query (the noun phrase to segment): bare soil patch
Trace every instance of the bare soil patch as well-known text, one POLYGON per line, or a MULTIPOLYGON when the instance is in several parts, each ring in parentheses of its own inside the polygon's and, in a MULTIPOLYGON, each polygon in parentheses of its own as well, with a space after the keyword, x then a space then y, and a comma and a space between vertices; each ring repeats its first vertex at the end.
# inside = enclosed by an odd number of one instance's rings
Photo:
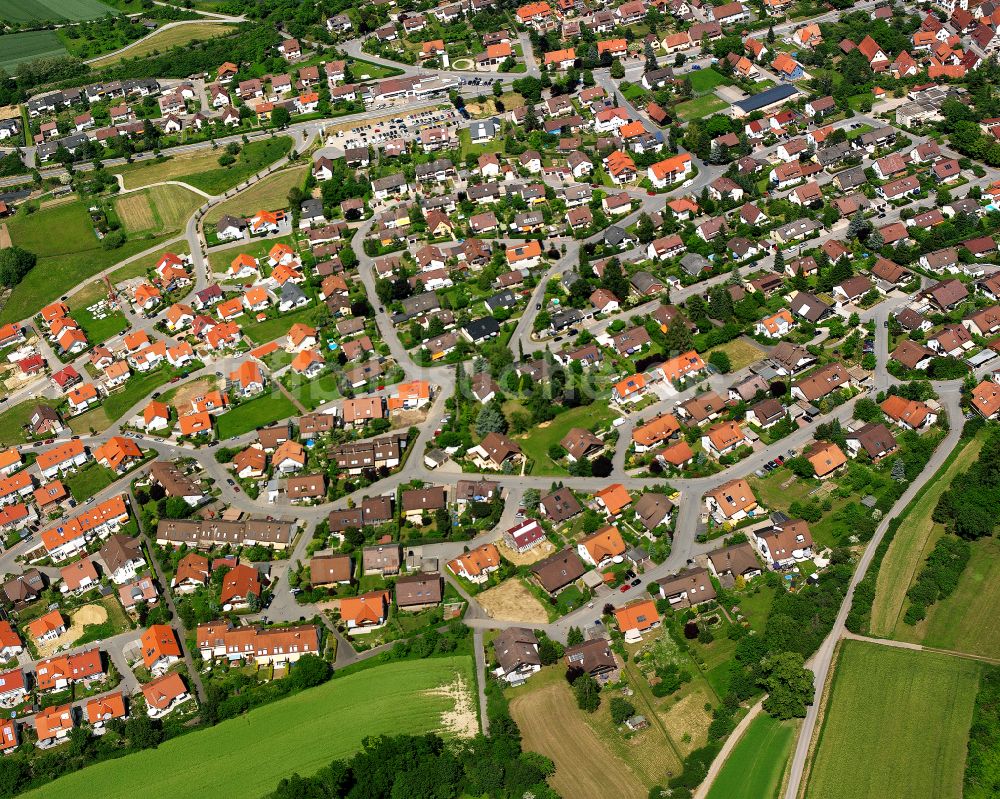
POLYGON ((479 721, 474 698, 465 677, 459 673, 453 682, 428 691, 427 695, 445 697, 455 702, 452 710, 441 713, 442 733, 463 738, 473 738, 479 731, 479 721))
POLYGON ((69 646, 82 636, 86 625, 103 624, 108 618, 108 610, 100 604, 89 604, 82 607, 70 616, 71 624, 63 634, 52 640, 38 643, 37 648, 41 658, 46 658, 57 652, 61 648, 69 646))
POLYGON ((512 578, 497 586, 481 593, 475 598, 492 619, 504 621, 514 621, 540 623, 547 623, 549 619, 547 611, 540 601, 516 578, 512 578))
POLYGON ((502 541, 497 542, 502 557, 517 566, 524 565, 529 565, 544 559, 555 552, 555 546, 550 541, 546 540, 525 553, 518 553, 511 549, 502 541))

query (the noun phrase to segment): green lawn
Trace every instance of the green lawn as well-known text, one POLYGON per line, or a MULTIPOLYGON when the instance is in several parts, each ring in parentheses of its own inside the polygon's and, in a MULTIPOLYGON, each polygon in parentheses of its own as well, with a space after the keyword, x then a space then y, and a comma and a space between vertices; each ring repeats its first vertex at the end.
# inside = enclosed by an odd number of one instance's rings
POLYGON ((162 367, 145 374, 134 374, 123 387, 106 397, 101 406, 71 419, 69 424, 75 433, 82 434, 93 428, 100 432, 106 429, 114 422, 118 420, 130 409, 162 385, 168 382, 176 373, 172 370, 162 367))
POLYGON ((707 794, 708 799, 774 799, 777 795, 794 740, 795 724, 779 721, 766 714, 761 714, 752 722, 742 738, 731 752, 707 794))
POLYGON ((875 598, 872 609, 870 628, 872 635, 897 637, 914 629, 902 623, 907 591, 924 560, 944 531, 944 526, 932 522, 931 515, 940 497, 958 474, 967 470, 976 459, 985 439, 981 435, 970 442, 945 466, 929 482, 901 520, 894 537, 888 547, 877 576, 875 598))
POLYGON ((112 313, 108 313, 101 319, 97 319, 85 308, 73 311, 73 318, 81 327, 91 345, 97 345, 107 341, 116 335, 128 329, 129 323, 123 314, 117 310, 112 313))
POLYGON ((218 725, 170 740, 157 748, 89 767, 24 795, 28 799, 75 799, 94 785, 101 785, 101 799, 132 799, 137 795, 194 799, 216 799, 223 784, 227 796, 259 797, 274 790, 279 780, 294 773, 311 774, 333 761, 357 752, 365 737, 385 734, 420 733, 442 729, 442 715, 454 709, 451 699, 430 692, 462 676, 473 698, 476 690, 469 656, 456 656, 382 665, 333 680, 321 686, 265 706, 218 725))
POLYGON ((271 423, 297 414, 297 410, 293 403, 284 395, 276 391, 244 403, 217 417, 217 425, 218 439, 223 440, 233 438, 271 423))
POLYGON ((389 77, 402 74, 402 70, 397 68, 385 66, 361 59, 349 59, 348 64, 353 73, 356 80, 372 80, 389 77))
POLYGON ((0 414, 0 446, 4 446, 28 441, 29 439, 25 434, 24 425, 29 423, 32 412, 36 405, 43 404, 55 407, 55 403, 51 400, 30 399, 10 407, 6 407, 0 414))
POLYGON ((596 402, 590 405, 578 407, 560 414, 546 426, 538 426, 525 436, 518 436, 517 441, 526 457, 534 461, 533 475, 564 475, 569 473, 562 466, 553 462, 548 455, 548 449, 553 444, 558 444, 573 426, 589 429, 596 424, 603 424, 616 417, 606 404, 596 402))
POLYGON ((886 797, 934 797, 938 799, 957 799, 961 797, 966 748, 981 665, 973 661, 932 653, 899 649, 847 639, 842 646, 806 792, 807 799, 882 799, 886 797))
POLYGON ((85 203, 79 199, 40 209, 32 214, 18 213, 7 222, 12 243, 36 254, 39 258, 36 266, 13 291, 9 300, 0 311, 0 324, 26 318, 66 293, 88 278, 129 257, 152 247, 170 236, 130 240, 115 250, 104 250, 94 232, 85 203))
POLYGON ((205 225, 213 225, 224 216, 249 217, 261 209, 270 210, 288 207, 288 192, 295 187, 301 188, 309 169, 304 165, 284 169, 266 177, 236 196, 212 207, 206 215, 205 225))
MULTIPOLYGON (((341 397, 338 381, 341 371, 338 367, 335 371, 328 371, 311 380, 291 372, 283 376, 283 382, 293 396, 307 408, 314 409, 328 402, 341 397)), ((282 353, 286 356, 289 355, 280 350, 273 355, 282 353)))
POLYGON ((972 556, 959 581, 957 589, 947 598, 930 606, 926 619, 914 626, 897 623, 893 638, 917 642, 929 647, 951 650, 1000 659, 1000 542, 995 538, 985 538, 972 543, 972 556))
POLYGON ((689 73, 689 77, 694 91, 697 95, 707 94, 713 91, 717 86, 724 85, 732 85, 732 80, 713 69, 703 69, 689 73))
POLYGON ((113 482, 117 478, 110 470, 94 461, 92 461, 64 479, 64 483, 72 495, 79 503, 94 496, 113 482))
POLYGON ((218 163, 222 150, 203 149, 153 162, 126 165, 110 168, 111 172, 124 175, 127 188, 139 187, 166 180, 180 180, 211 194, 220 194, 244 181, 249 177, 288 153, 292 145, 291 137, 279 136, 248 143, 243 148, 235 163, 227 167, 220 167, 218 163))
POLYGON ((699 119, 723 111, 728 107, 728 103, 712 94, 709 94, 678 104, 675 109, 679 117, 685 120, 699 119))
POLYGON ((299 323, 311 324, 318 307, 314 304, 305 307, 297 311, 270 317, 261 322, 251 321, 241 322, 243 334, 258 344, 269 342, 281 336, 285 336, 294 324, 299 323))

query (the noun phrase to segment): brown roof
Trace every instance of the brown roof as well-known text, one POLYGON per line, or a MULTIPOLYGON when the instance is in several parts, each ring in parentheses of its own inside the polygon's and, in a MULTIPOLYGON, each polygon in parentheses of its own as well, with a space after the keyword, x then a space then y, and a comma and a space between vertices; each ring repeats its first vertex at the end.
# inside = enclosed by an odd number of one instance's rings
POLYGON ((553 522, 558 523, 569 519, 582 511, 581 505, 568 487, 560 487, 541 499, 540 503, 545 512, 545 516, 553 522))
POLYGON ((447 502, 446 489, 442 486, 431 486, 424 488, 406 490, 402 492, 402 505, 404 512, 408 512, 420 510, 435 510, 445 507, 447 502))
POLYGON ((350 557, 346 555, 326 555, 313 557, 310 561, 310 584, 316 586, 350 581, 352 576, 352 562, 350 557))
POLYGON ((402 551, 399 543, 391 543, 364 547, 362 555, 363 569, 367 571, 375 570, 388 571, 397 571, 402 561, 402 551))
POLYGON ((751 544, 744 542, 712 551, 707 555, 713 567, 718 574, 730 573, 734 576, 745 575, 755 570, 759 571, 761 568, 751 544))
POLYGON ((436 604, 441 602, 443 594, 443 584, 440 574, 434 573, 418 573, 402 577, 396 581, 395 590, 395 596, 396 604, 401 608, 417 605, 436 604))
POLYGON ((289 498, 296 499, 310 499, 324 497, 326 494, 326 479, 324 474, 314 474, 297 477, 288 477, 286 484, 286 492, 289 498))
POLYGON ((570 429, 560 443, 574 459, 580 460, 585 457, 593 450, 601 450, 604 446, 604 442, 590 431, 582 428, 575 427, 570 429))
POLYGON ((542 665, 538 653, 538 641, 534 631, 521 627, 511 627, 499 633, 493 643, 494 649, 498 663, 505 673, 512 671, 523 665, 542 665))
POLYGON ((716 592, 706 568, 695 568, 681 571, 674 575, 657 581, 663 593, 667 598, 685 591, 689 594, 687 600, 689 604, 696 604, 716 598, 716 592))
POLYGON ((584 672, 595 676, 617 670, 619 666, 614 654, 610 648, 609 643, 605 638, 596 638, 571 647, 567 647, 564 654, 567 667, 571 671, 584 672))
POLYGON ((849 384, 850 377, 845 368, 839 363, 834 363, 820 369, 807 378, 797 382, 795 386, 801 391, 806 400, 811 402, 824 397, 842 387, 849 384))
POLYGON ((155 461, 150 466, 150 474, 153 479, 162 486, 167 496, 176 497, 195 496, 203 493, 199 486, 188 476, 179 470, 175 463, 164 461, 155 461))
POLYGON ((141 546, 139 539, 120 534, 116 534, 109 537, 99 551, 100 557, 111 574, 132 561, 144 561, 141 546))
POLYGON ((893 451, 898 447, 892 432, 882 423, 868 423, 854 433, 849 435, 849 439, 857 441, 870 457, 876 458, 893 451))
POLYGON ((673 508, 673 504, 665 495, 653 492, 643 494, 634 506, 634 511, 647 529, 652 530, 664 517, 673 508))
POLYGON ((584 574, 585 568, 575 549, 565 549, 546 559, 532 566, 532 571, 544 589, 550 593, 554 593, 577 580, 584 574))

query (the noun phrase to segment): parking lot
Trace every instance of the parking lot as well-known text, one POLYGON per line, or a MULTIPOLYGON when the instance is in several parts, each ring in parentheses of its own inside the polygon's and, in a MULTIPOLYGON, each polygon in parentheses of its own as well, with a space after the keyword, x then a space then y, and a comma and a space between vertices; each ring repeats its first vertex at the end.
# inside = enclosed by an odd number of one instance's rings
POLYGON ((400 138, 409 139, 418 135, 421 130, 432 127, 450 128, 459 126, 461 115, 454 108, 448 108, 409 113, 399 117, 386 117, 380 120, 336 132, 327 138, 327 145, 343 149, 355 147, 377 146, 387 141, 400 138))

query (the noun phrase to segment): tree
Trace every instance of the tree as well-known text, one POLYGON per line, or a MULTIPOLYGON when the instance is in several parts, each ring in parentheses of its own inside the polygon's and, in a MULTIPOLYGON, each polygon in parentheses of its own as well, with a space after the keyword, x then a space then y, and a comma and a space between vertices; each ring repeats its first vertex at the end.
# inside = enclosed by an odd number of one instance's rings
POLYGON ((651 219, 645 212, 640 214, 637 224, 636 232, 640 242, 646 244, 652 241, 655 237, 655 229, 651 219))
POLYGON ((773 270, 776 273, 783 273, 785 269, 785 262, 783 252, 780 248, 775 252, 773 270))
POLYGON ((135 750, 154 748, 162 741, 163 736, 159 723, 141 713, 131 715, 125 724, 125 736, 129 743, 129 747, 135 750))
POLYGON ((771 716, 782 720, 805 717, 806 707, 812 704, 814 693, 814 674, 805 668, 802 653, 789 651, 776 654, 766 659, 763 664, 764 675, 761 684, 769 694, 764 701, 764 708, 771 716))
POLYGON ((500 406, 495 400, 482 407, 478 415, 475 424, 477 434, 482 437, 491 432, 502 433, 506 433, 507 429, 507 422, 500 406))
POLYGON ((584 642, 584 637, 580 628, 571 626, 568 631, 567 636, 567 646, 575 646, 584 642))
POLYGON ((331 672, 329 663, 317 655, 305 654, 296 661, 288 677, 297 688, 303 689, 320 685, 329 679, 331 672))
POLYGON ((538 509, 540 501, 540 492, 536 489, 527 489, 522 496, 522 504, 525 509, 532 512, 538 509))
POLYGON ((609 707, 612 719, 614 724, 619 725, 623 723, 629 718, 635 715, 635 707, 624 698, 615 696, 610 700, 609 707))
POLYGON ((9 287, 16 286, 34 267, 37 261, 35 254, 15 245, 4 249, 0 250, 0 284, 9 287))
POLYGON ((611 66, 610 73, 611 77, 617 80, 622 80, 625 76, 625 69, 619 58, 615 58, 611 66))
POLYGON ((679 314, 675 318, 671 320, 664 337, 664 347, 667 354, 677 354, 687 352, 693 349, 693 338, 687 323, 679 314))
POLYGON ((578 707, 582 710, 592 713, 596 711, 600 705, 600 686, 594 678, 588 673, 582 673, 577 677, 573 683, 573 690, 577 701, 578 707))
POLYGON ((709 355, 708 362, 718 369, 723 374, 727 373, 731 371, 731 362, 729 356, 723 350, 716 350, 709 355))
POLYGON ((539 658, 543 666, 553 665, 557 662, 560 656, 557 644, 548 637, 544 637, 539 641, 538 650, 539 658))
POLYGON ((616 258, 612 258, 605 267, 601 282, 601 287, 609 291, 619 299, 623 299, 627 297, 629 293, 629 283, 622 271, 620 264, 616 258))
POLYGON ((271 114, 271 124, 273 128, 282 128, 288 125, 291 119, 289 110, 279 106, 274 109, 271 114))

